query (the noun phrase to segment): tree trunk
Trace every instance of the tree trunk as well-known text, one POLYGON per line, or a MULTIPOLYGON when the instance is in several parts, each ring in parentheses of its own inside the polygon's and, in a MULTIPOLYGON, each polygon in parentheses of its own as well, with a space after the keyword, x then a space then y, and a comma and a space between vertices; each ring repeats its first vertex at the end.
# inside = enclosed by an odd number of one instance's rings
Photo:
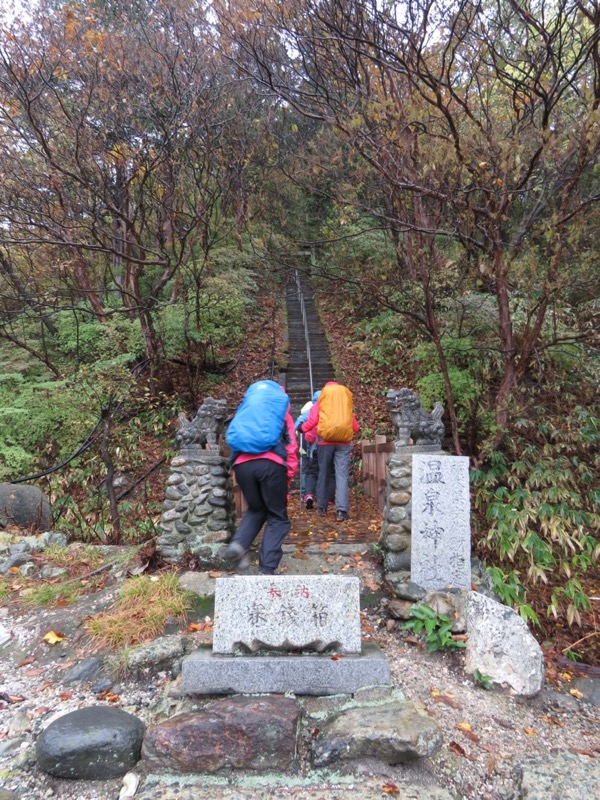
POLYGON ((504 371, 495 399, 495 415, 497 430, 495 441, 495 446, 499 445, 504 437, 509 418, 508 404, 516 382, 516 356, 508 290, 508 282, 506 268, 502 254, 501 244, 495 241, 494 250, 494 266, 496 297, 498 302, 499 330, 503 357, 504 371))
POLYGON ((110 435, 112 423, 112 412, 110 404, 102 410, 103 426, 103 431, 100 450, 102 459, 106 467, 106 472, 105 485, 109 501, 112 531, 111 544, 116 545, 120 544, 121 538, 121 530, 120 519, 117 500, 114 485, 114 466, 110 452, 110 435))

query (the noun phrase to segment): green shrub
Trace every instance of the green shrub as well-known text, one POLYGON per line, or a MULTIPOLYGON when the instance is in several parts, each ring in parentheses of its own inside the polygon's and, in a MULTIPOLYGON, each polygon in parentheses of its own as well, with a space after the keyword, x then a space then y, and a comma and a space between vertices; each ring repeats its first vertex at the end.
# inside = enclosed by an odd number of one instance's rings
POLYGON ((454 622, 446 615, 439 614, 430 606, 423 604, 416 604, 410 611, 410 619, 403 624, 402 628, 413 632, 417 634, 424 633, 428 652, 434 652, 441 649, 455 650, 466 646, 464 641, 455 639, 451 631, 454 622))
POLYGON ((531 417, 518 419, 512 437, 507 444, 507 452, 494 451, 482 468, 472 473, 475 506, 484 514, 486 529, 480 531, 485 542, 496 554, 505 571, 490 569, 498 593, 523 611, 525 592, 520 575, 526 572, 529 583, 540 581, 552 585, 551 599, 547 612, 556 615, 564 609, 569 624, 581 623, 580 611, 590 609, 590 602, 583 590, 580 578, 589 569, 597 565, 600 549, 596 534, 600 526, 600 504, 599 467, 600 419, 587 409, 578 407, 556 426, 545 408, 532 409, 531 417))

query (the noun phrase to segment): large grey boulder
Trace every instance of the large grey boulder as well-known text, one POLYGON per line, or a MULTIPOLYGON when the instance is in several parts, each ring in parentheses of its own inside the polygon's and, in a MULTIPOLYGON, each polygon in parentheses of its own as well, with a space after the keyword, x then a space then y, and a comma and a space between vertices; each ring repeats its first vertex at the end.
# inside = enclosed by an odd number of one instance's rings
POLYGON ((96 706, 76 710, 54 720, 42 732, 36 741, 36 752, 38 764, 45 772, 60 778, 91 780, 106 780, 122 776, 136 764, 140 756, 145 727, 143 722, 135 716, 121 710, 105 706, 96 706))
POLYGON ((49 500, 38 487, 19 484, 0 483, 0 529, 12 524, 24 529, 36 529, 42 531, 48 531, 51 527, 51 513, 49 500))
POLYGON ((508 685, 516 694, 524 696, 534 696, 542 689, 545 674, 543 653, 538 643, 529 630, 523 619, 512 609, 488 597, 476 592, 470 592, 467 600, 466 623, 468 637, 466 649, 465 670, 469 673, 479 672, 489 676, 495 683, 508 685))
POLYGON ((365 757, 374 757, 392 764, 404 763, 420 757, 432 756, 442 745, 442 734, 439 725, 417 704, 407 701, 394 701, 386 704, 370 707, 357 707, 340 713, 323 725, 319 734, 313 745, 312 759, 314 766, 326 766, 341 760, 349 760, 365 757))

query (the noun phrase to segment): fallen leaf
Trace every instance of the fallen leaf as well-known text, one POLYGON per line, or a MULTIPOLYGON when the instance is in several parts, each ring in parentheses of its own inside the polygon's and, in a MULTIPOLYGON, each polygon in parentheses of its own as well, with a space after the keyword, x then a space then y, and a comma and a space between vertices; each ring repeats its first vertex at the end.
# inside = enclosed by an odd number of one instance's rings
POLYGON ((71 699, 73 695, 72 692, 68 691, 62 691, 58 696, 61 700, 65 701, 71 699))
POLYGON ((189 632, 209 632, 212 628, 212 621, 208 622, 196 623, 189 623, 187 630, 189 632))
POLYGON ((564 723, 559 721, 556 717, 553 717, 549 715, 544 715, 540 718, 546 723, 555 725, 559 727, 563 727, 564 723))
POLYGON ((451 741, 448 746, 451 751, 463 757, 468 758, 467 752, 464 749, 460 744, 454 741, 451 741))
POLYGON ((581 749, 577 748, 570 748, 571 752, 587 756, 591 758, 596 758, 595 754, 590 750, 581 749))
POLYGON ((221 572, 217 571, 210 571, 209 570, 208 575, 210 578, 216 578, 221 576, 222 574, 221 572))
POLYGON ((441 702, 455 709, 461 709, 461 706, 455 701, 451 695, 445 693, 438 696, 434 696, 434 698, 437 702, 441 702))
POLYGON ((53 631, 50 631, 42 637, 43 641, 47 642, 48 644, 53 645, 59 643, 64 640, 64 635, 57 633, 53 631))
POLYGON ((26 659, 20 662, 16 665, 16 668, 20 668, 28 665, 33 663, 37 660, 35 656, 31 656, 26 659))
POLYGON ((4 692, 0 692, 0 700, 10 704, 21 703, 19 702, 24 702, 25 698, 20 696, 10 695, 4 692))
POLYGON ((388 782, 381 787, 381 788, 384 793, 391 795, 398 795, 400 792, 399 788, 395 784, 388 782))
POLYGON ((487 774, 491 777, 494 773, 496 769, 496 760, 494 755, 490 755, 487 761, 486 768, 487 774))
POLYGON ((335 660, 340 660, 344 657, 343 656, 336 654, 335 654, 331 656, 331 660, 337 661, 335 660))
POLYGON ((570 688, 569 692, 572 696, 578 699, 583 699, 584 696, 582 692, 581 692, 575 688, 570 688))
POLYGON ((536 736, 537 734, 533 729, 529 728, 524 728, 524 731, 527 735, 532 736, 536 736))
POLYGON ((466 732, 470 732, 472 730, 472 726, 469 723, 465 722, 461 722, 455 725, 455 727, 459 730, 466 732))
POLYGON ((24 674, 25 676, 30 677, 36 677, 41 675, 45 673, 45 669, 41 668, 33 668, 35 669, 26 670, 24 674))
POLYGON ((46 706, 41 706, 33 710, 33 716, 36 716, 48 713, 50 710, 50 708, 46 706))
POLYGON ((12 566, 14 567, 10 567, 8 571, 12 573, 18 573, 20 572, 20 568, 16 566, 12 566))

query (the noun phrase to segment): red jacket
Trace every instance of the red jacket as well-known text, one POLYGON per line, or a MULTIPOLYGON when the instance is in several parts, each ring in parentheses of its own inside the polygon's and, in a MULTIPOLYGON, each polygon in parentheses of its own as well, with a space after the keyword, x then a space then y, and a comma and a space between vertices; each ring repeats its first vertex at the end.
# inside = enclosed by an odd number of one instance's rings
MULTIPOLYGON (((317 400, 310 409, 306 422, 302 424, 301 429, 304 434, 308 442, 312 442, 316 441, 318 445, 348 444, 350 442, 339 442, 323 441, 317 432, 319 417, 319 400, 317 400)), ((355 434, 360 430, 360 426, 353 413, 352 422, 353 430, 355 434)), ((335 381, 331 381, 324 385, 328 385, 331 383, 335 383, 335 381)))

